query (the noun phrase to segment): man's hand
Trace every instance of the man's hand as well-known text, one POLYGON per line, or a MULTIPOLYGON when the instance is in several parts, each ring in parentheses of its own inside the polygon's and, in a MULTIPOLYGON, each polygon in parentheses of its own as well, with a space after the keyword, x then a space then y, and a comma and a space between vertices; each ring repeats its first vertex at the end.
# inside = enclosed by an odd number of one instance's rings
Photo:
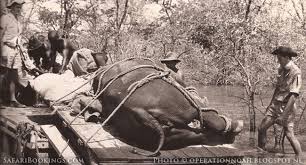
POLYGON ((62 69, 59 71, 59 74, 63 74, 65 71, 66 70, 62 69))
POLYGON ((48 73, 53 73, 53 67, 49 67, 51 68, 48 70, 48 73))
POLYGON ((37 68, 35 68, 31 70, 32 73, 33 71, 33 73, 36 77, 40 75, 45 73, 45 72, 37 68))

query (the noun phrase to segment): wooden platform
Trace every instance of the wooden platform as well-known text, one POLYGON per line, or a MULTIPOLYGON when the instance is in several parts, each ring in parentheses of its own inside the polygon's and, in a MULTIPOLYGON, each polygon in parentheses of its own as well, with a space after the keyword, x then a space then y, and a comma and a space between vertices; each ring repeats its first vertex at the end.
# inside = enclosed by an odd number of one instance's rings
MULTIPOLYGON (((46 120, 39 116, 46 116, 52 112, 49 108, 35 108, 31 107, 23 108, 18 108, 6 107, 5 109, 1 109, 0 112, 0 132, 9 136, 13 138, 13 139, 17 139, 17 129, 18 125, 23 123, 27 123, 30 125, 35 127, 35 130, 40 130, 40 123, 38 121, 44 120, 44 123, 46 120), (31 118, 41 118, 36 122, 35 120, 31 120, 31 118)), ((39 149, 48 149, 49 147, 48 139, 47 139, 43 137, 37 136, 37 139, 31 136, 31 140, 28 142, 26 142, 26 146, 30 149, 35 149, 36 147, 39 149)), ((11 147, 13 146, 9 146, 7 147, 11 147)), ((31 133, 32 135, 32 130, 31 133)))
MULTIPOLYGON (((134 154, 130 152, 133 147, 119 140, 110 134, 107 130, 102 128, 87 144, 85 144, 88 148, 94 155, 97 159, 98 162, 112 162, 131 163, 129 162, 148 163, 154 161, 155 158, 142 156, 134 154)), ((202 145, 198 145, 196 146, 191 146, 177 150, 173 150, 161 151, 161 155, 157 156, 160 158, 184 158, 207 157, 241 157, 242 155, 238 149, 221 146, 216 146, 214 147, 202 145)), ((78 136, 83 143, 87 141, 89 137, 101 127, 100 124, 85 122, 83 117, 78 117, 72 124, 67 126, 73 131, 76 136, 78 136)), ((61 111, 59 106, 57 113, 60 117, 66 124, 71 122, 75 118, 70 115, 70 111, 66 109, 65 111, 61 111)))

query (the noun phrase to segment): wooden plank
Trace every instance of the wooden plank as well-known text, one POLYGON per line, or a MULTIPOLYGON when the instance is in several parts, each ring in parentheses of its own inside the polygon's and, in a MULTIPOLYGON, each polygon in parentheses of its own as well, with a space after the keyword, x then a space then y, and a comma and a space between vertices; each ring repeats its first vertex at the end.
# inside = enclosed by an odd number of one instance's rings
POLYGON ((242 154, 239 150, 234 148, 220 147, 219 149, 224 151, 222 152, 226 152, 226 155, 229 156, 242 156, 242 154))
POLYGON ((44 132, 49 140, 49 141, 56 151, 63 159, 67 160, 67 162, 71 162, 71 160, 74 160, 73 164, 80 164, 82 163, 78 161, 77 157, 76 152, 72 149, 56 127, 57 126, 51 125, 44 125, 42 126, 41 127, 42 131, 44 132))
POLYGON ((183 148, 182 151, 187 155, 189 156, 187 157, 200 157, 204 155, 198 153, 198 152, 196 151, 200 149, 196 147, 185 147, 187 148, 183 148))
POLYGON ((202 146, 203 148, 204 149, 200 150, 203 154, 204 155, 206 156, 204 157, 216 157, 217 155, 213 152, 208 149, 207 146, 203 145, 202 146))
MULTIPOLYGON (((147 161, 152 160, 152 158, 134 154, 130 152, 133 148, 133 146, 128 145, 112 135, 114 132, 106 126, 98 131, 95 135, 86 145, 96 157, 97 161, 108 162, 114 162, 118 161, 127 162, 147 161)), ((226 155, 227 151, 226 149, 209 149, 209 147, 204 145, 199 145, 197 146, 192 146, 176 150, 162 150, 160 155, 157 157, 174 158, 201 157, 214 157, 219 156, 226 155)), ((68 126, 84 143, 102 126, 100 124, 85 122, 83 118, 77 118, 72 124, 68 126)), ((57 112, 61 119, 67 123, 70 123, 74 118, 74 116, 71 116, 69 110, 67 111, 59 111, 57 112)))
POLYGON ((160 151, 161 155, 158 157, 169 158, 175 158, 176 156, 170 152, 168 151, 160 151))
POLYGON ((189 157, 180 149, 178 150, 168 150, 168 152, 169 152, 173 155, 178 158, 181 157, 186 157, 184 158, 189 157))

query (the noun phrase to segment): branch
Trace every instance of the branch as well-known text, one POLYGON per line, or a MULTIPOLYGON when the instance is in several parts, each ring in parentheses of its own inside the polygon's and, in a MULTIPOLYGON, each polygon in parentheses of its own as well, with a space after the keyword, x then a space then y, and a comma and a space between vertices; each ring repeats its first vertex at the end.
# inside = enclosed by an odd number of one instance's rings
POLYGON ((128 0, 125 1, 124 12, 121 18, 118 29, 120 29, 125 18, 127 13, 128 4, 128 0))
POLYGON ((251 84, 249 75, 246 70, 246 69, 238 58, 234 55, 233 58, 237 61, 239 65, 242 69, 247 79, 247 81, 246 81, 249 87, 252 87, 252 84, 251 84))
POLYGON ((304 19, 303 17, 302 17, 298 11, 298 10, 294 1, 295 0, 291 0, 291 1, 293 5, 293 7, 297 16, 302 23, 304 19))
POLYGON ((116 0, 116 28, 119 29, 118 26, 119 28, 119 0, 116 0))
POLYGON ((260 6, 256 6, 258 7, 256 13, 256 15, 260 12, 263 6, 265 5, 266 1, 267 0, 264 0, 262 4, 260 6))
POLYGON ((166 5, 165 0, 163 0, 163 6, 165 10, 166 14, 170 24, 171 24, 172 26, 173 22, 168 11, 169 10, 171 10, 170 6, 171 8, 171 0, 169 4, 167 4, 166 5))
POLYGON ((71 27, 70 25, 71 28, 78 22, 80 18, 86 14, 91 8, 96 7, 99 5, 97 4, 91 4, 91 5, 76 17, 74 21, 71 21, 71 27))
POLYGON ((251 3, 252 5, 252 0, 248 0, 248 2, 245 15, 245 20, 248 20, 249 15, 250 11, 251 3))

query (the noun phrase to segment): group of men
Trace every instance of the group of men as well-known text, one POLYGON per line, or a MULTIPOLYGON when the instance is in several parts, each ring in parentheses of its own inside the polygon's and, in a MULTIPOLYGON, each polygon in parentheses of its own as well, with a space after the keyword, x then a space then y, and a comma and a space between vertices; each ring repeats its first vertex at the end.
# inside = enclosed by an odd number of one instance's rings
MULTIPOLYGON (((34 59, 35 67, 31 67, 25 68, 27 57, 21 56, 24 52, 20 45, 20 36, 22 32, 22 27, 19 18, 24 0, 12 0, 8 2, 7 7, 10 11, 8 14, 1 16, 1 45, 0 68, 0 87, 3 88, 3 80, 6 75, 9 88, 9 102, 8 106, 15 107, 26 107, 17 101, 16 96, 16 87, 20 82, 21 77, 24 76, 24 70, 33 70, 42 73, 46 71, 63 73, 65 70, 69 60, 75 50, 71 44, 66 39, 60 38, 59 34, 55 31, 50 31, 48 34, 48 42, 46 42, 42 36, 37 36, 31 39, 30 40, 30 45, 28 48, 28 52, 34 59), (62 63, 58 70, 55 62, 56 54, 58 53, 62 54, 63 58, 62 63), (41 58, 41 54, 46 56, 41 58), (38 50, 42 51, 44 53, 40 53, 38 50)), ((276 123, 284 127, 286 135, 294 150, 296 155, 300 156, 302 152, 300 144, 294 134, 293 127, 294 117, 296 109, 295 103, 299 95, 302 81, 301 76, 301 70, 293 63, 292 58, 298 55, 291 48, 285 47, 279 47, 271 53, 277 56, 280 67, 278 71, 279 74, 276 88, 270 104, 267 109, 266 114, 259 127, 258 134, 258 146, 263 149, 265 149, 266 139, 266 132, 269 127, 276 123)), ((176 66, 180 61, 176 53, 169 53, 166 58, 161 60, 169 70, 173 78, 181 85, 186 87, 183 74, 176 66)), ((2 107, 3 100, 2 100, 0 95, 0 107, 2 107)))
POLYGON ((21 37, 22 31, 22 25, 20 21, 21 11, 22 7, 25 2, 22 0, 12 0, 7 2, 7 6, 9 12, 1 17, 1 45, 0 68, 0 85, 1 89, 0 102, 0 107, 2 108, 4 102, 3 98, 4 92, 3 86, 9 86, 7 105, 13 107, 21 108, 26 106, 22 104, 16 99, 17 87, 25 88, 29 85, 27 80, 31 77, 28 73, 32 73, 32 75, 38 75, 46 72, 61 73, 65 71, 70 58, 75 50, 68 40, 60 37, 57 31, 50 31, 48 34, 48 40, 45 40, 42 35, 35 35, 30 38, 29 45, 25 44, 24 38, 21 37), (57 54, 62 54, 62 65, 57 65, 56 61, 55 63, 57 54), (34 60, 34 65, 30 58, 31 56, 34 60))

